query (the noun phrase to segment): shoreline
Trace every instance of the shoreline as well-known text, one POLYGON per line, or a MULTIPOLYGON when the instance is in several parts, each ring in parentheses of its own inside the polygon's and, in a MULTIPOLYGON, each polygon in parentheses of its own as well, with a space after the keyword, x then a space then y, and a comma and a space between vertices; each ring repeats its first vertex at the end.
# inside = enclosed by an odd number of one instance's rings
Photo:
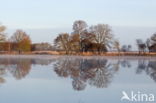
POLYGON ((132 60, 156 60, 156 56, 102 56, 98 55, 94 56, 96 55, 92 56, 88 56, 76 55, 42 55, 36 54, 38 55, 34 54, 36 55, 33 54, 29 55, 31 54, 27 55, 23 54, 18 55, 6 54, 4 55, 0 55, 0 59, 5 58, 9 58, 7 59, 12 58, 19 58, 34 59, 53 59, 57 60, 55 59, 68 58, 79 58, 90 59, 94 59, 92 58, 97 59, 107 59, 112 60, 110 59, 114 60, 118 59, 119 60, 123 60, 127 59, 132 60))
POLYGON ((110 57, 114 56, 119 57, 131 56, 136 57, 156 57, 156 52, 146 52, 142 53, 136 52, 109 52, 97 54, 99 53, 95 52, 97 53, 93 52, 78 52, 80 53, 75 52, 68 54, 67 54, 63 51, 32 51, 30 52, 23 52, 19 54, 18 52, 0 52, 0 55, 48 55, 63 56, 103 56, 110 57))

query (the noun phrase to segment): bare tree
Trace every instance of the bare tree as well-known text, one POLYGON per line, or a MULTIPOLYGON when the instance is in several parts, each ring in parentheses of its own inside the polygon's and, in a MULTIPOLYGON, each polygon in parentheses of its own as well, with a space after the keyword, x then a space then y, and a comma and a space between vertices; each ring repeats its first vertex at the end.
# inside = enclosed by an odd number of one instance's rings
POLYGON ((149 39, 146 40, 146 45, 148 49, 149 53, 150 52, 150 48, 152 44, 151 45, 151 40, 149 39))
POLYGON ((79 34, 80 35, 85 31, 87 27, 87 23, 85 21, 81 20, 78 20, 74 22, 73 26, 74 34, 79 34))
POLYGON ((112 41, 113 39, 113 35, 112 35, 110 26, 106 24, 97 24, 99 25, 91 26, 90 28, 90 32, 94 34, 95 34, 94 42, 98 44, 99 45, 100 45, 98 49, 99 54, 102 50, 103 52, 102 47, 104 46, 108 48, 111 48, 112 41))
POLYGON ((131 45, 123 45, 121 49, 121 51, 126 52, 130 52, 132 47, 131 45))
POLYGON ((4 32, 6 28, 5 26, 1 25, 0 26, 0 42, 4 42, 6 40, 6 36, 4 32))
POLYGON ((55 39, 54 43, 56 48, 63 50, 65 50, 66 54, 69 54, 69 52, 71 49, 70 36, 68 33, 63 33, 59 34, 59 36, 55 39))
POLYGON ((128 50, 127 49, 127 45, 123 45, 121 49, 122 52, 127 52, 128 50))
POLYGON ((148 38, 146 42, 149 52, 156 52, 156 33, 154 33, 150 38, 149 40, 148 38))
POLYGON ((18 43, 25 39, 25 38, 29 38, 28 34, 25 32, 21 30, 16 30, 16 31, 11 37, 11 41, 14 42, 18 43))
POLYGON ((146 46, 147 48, 146 43, 145 43, 140 39, 138 39, 136 40, 139 52, 139 53, 143 52, 143 54, 146 50, 146 46))
POLYGON ((15 47, 14 49, 19 51, 19 53, 22 51, 30 51, 31 49, 31 40, 28 34, 25 32, 21 30, 17 30, 11 37, 10 40, 12 43, 13 44, 17 45, 16 49, 15 47))
POLYGON ((81 52, 82 50, 82 44, 83 46, 82 42, 83 38, 83 34, 85 33, 87 27, 87 23, 85 21, 81 20, 78 20, 74 22, 73 27, 74 33, 73 31, 74 36, 76 34, 77 35, 78 33, 79 37, 79 47, 81 48, 79 48, 81 52))
POLYGON ((80 50, 80 35, 78 34, 72 34, 71 37, 71 47, 72 51, 79 52, 80 50))
POLYGON ((152 43, 155 44, 156 44, 156 33, 154 33, 151 37, 152 43))
POLYGON ((121 50, 120 46, 120 42, 117 40, 115 40, 114 43, 114 47, 118 52, 119 54, 120 52, 120 48, 121 50))
POLYGON ((128 47, 128 51, 130 52, 132 48, 132 45, 129 44, 128 47))

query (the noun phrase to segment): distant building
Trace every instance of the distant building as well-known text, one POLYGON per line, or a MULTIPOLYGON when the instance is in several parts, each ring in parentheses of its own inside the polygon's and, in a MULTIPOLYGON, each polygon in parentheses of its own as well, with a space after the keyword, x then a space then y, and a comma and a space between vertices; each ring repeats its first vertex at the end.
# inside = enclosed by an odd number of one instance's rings
POLYGON ((31 50, 34 51, 48 51, 53 50, 53 48, 51 44, 47 43, 34 43, 36 44, 32 44, 31 50))

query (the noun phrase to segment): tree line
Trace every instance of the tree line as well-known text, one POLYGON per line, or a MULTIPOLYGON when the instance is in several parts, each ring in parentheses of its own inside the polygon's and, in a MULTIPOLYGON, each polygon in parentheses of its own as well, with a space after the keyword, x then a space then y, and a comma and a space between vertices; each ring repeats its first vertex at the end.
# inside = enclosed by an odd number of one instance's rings
POLYGON ((146 39, 146 41, 141 40, 143 39, 138 39, 136 40, 139 53, 142 54, 140 53, 145 53, 146 51, 151 52, 156 52, 156 33, 154 33, 151 37, 146 39))
POLYGON ((69 34, 70 33, 60 33, 56 38, 54 41, 54 43, 55 47, 59 50, 63 50, 68 54, 75 52, 77 53, 80 52, 98 52, 99 54, 107 51, 112 48, 115 48, 114 46, 116 46, 116 48, 118 48, 117 45, 114 45, 115 43, 118 44, 120 43, 118 41, 114 39, 114 35, 112 33, 111 27, 109 25, 105 24, 99 24, 88 27, 87 23, 86 22, 82 20, 78 20, 73 23, 73 32, 69 34))
MULTIPOLYGON (((11 52, 14 51, 18 51, 19 53, 23 52, 38 51, 62 51, 66 53, 67 54, 79 53, 86 52, 99 53, 97 54, 105 53, 109 51, 124 52, 128 52, 132 51, 132 46, 130 45, 121 45, 119 41, 120 40, 115 39, 115 38, 112 32, 112 28, 107 24, 98 24, 90 26, 84 21, 82 20, 78 20, 73 23, 72 31, 73 30, 71 33, 62 33, 58 34, 56 38, 54 40, 54 45, 52 45, 49 43, 32 43, 30 36, 24 31, 22 30, 16 30, 14 34, 11 37, 7 38, 5 33, 6 27, 2 25, 0 25, 0 51, 7 51, 11 52)), ((141 39, 136 39, 136 46, 138 47, 138 51, 141 55, 141 53, 150 52, 156 52, 156 33, 149 38, 145 41, 144 41, 141 39)))
POLYGON ((19 29, 15 31, 11 37, 7 38, 6 33, 5 34, 6 27, 2 25, 0 25, 0 51, 3 52, 19 52, 19 54, 23 52, 37 51, 48 50, 52 50, 52 45, 51 47, 50 43, 32 43, 30 36, 24 31, 19 29))
POLYGON ((31 40, 28 34, 25 32, 21 30, 16 30, 16 32, 9 38, 6 37, 6 35, 5 31, 6 27, 2 25, 0 27, 0 50, 3 51, 20 51, 18 52, 25 51, 30 51, 31 49, 31 40))
MULTIPOLYGON (((124 52, 131 52, 132 50, 132 45, 121 45, 119 41, 116 38, 115 40, 113 33, 112 35, 112 30, 110 26, 107 24, 99 24, 88 27, 87 23, 86 22, 82 20, 78 20, 73 23, 73 32, 69 34, 70 33, 60 33, 56 38, 54 41, 55 46, 58 50, 62 50, 66 52, 66 54, 69 54, 74 52, 78 53, 79 52, 91 52, 104 53, 110 51, 124 52)), ((151 52, 156 52, 156 33, 154 34, 144 42, 143 41, 142 39, 136 39, 136 46, 138 47, 139 55, 140 53, 151 52)))

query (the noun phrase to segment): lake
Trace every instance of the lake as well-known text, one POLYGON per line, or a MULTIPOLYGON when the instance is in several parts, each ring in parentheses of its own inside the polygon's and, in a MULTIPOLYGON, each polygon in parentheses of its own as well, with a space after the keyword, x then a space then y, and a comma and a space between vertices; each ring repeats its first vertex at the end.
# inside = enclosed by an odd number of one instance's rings
POLYGON ((2 55, 0 58, 0 103, 130 103, 138 101, 141 103, 148 103, 152 99, 151 95, 156 96, 156 57, 106 57, 94 56, 90 57, 76 56, 61 56, 35 55, 24 55, 16 56, 2 55), (125 92, 128 95, 130 100, 125 99, 121 100, 125 92), (129 97, 134 93, 135 98, 129 97), (141 96, 144 95, 144 97, 141 96))

